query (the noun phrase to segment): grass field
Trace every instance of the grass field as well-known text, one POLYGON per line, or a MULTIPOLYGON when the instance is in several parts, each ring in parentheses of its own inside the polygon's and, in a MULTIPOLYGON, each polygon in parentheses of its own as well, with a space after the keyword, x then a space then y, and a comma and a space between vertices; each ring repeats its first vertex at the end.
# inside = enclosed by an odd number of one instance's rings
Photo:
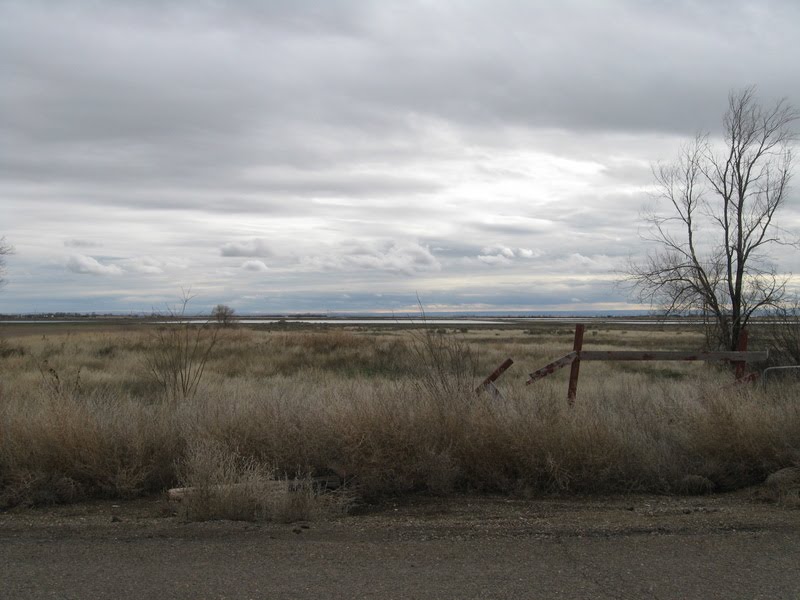
MULTIPOLYGON (((336 473, 345 479, 348 498, 360 502, 403 493, 496 492, 517 495, 643 491, 673 494, 735 489, 759 482, 776 469, 800 464, 800 410, 794 385, 735 386, 727 368, 699 363, 583 363, 577 402, 571 408, 565 400, 568 369, 526 387, 527 374, 571 350, 573 327, 555 324, 429 330, 394 327, 282 326, 203 330, 197 343, 201 351, 217 335, 209 354, 181 355, 196 365, 202 355, 208 358, 195 389, 184 393, 154 376, 154 369, 192 369, 173 357, 174 333, 152 327, 82 325, 63 326, 5 325, 0 340, 0 506, 76 501, 93 497, 127 498, 157 493, 176 485, 223 486, 234 484, 247 491, 241 505, 227 507, 237 515, 266 514, 279 508, 259 500, 270 481, 336 473), (472 389, 508 356, 516 363, 497 383, 507 398, 496 401, 472 389)), ((704 343, 700 331, 676 327, 601 325, 587 330, 585 349, 700 349, 704 343)), ((281 512, 310 509, 282 506, 281 512)))

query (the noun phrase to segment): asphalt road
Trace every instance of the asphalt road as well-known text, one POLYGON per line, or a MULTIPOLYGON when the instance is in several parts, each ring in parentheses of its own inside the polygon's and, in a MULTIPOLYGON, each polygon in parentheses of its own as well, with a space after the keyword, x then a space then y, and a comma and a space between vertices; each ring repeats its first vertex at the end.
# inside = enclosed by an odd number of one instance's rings
POLYGON ((384 506, 367 514, 315 521, 307 524, 184 523, 167 514, 161 501, 142 501, 113 508, 109 502, 54 509, 18 510, 0 515, 0 598, 116 599, 365 598, 616 598, 697 598, 800 599, 800 510, 754 502, 743 494, 700 499, 629 497, 607 499, 510 501, 496 498, 417 499, 408 503, 384 506))

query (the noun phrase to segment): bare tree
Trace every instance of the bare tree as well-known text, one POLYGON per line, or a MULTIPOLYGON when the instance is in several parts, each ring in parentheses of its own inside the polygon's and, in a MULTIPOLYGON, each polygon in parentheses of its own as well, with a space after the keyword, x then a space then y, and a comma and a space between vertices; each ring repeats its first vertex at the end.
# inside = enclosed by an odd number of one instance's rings
POLYGON ((5 241, 5 236, 0 239, 0 287, 5 283, 5 279, 6 267, 5 257, 13 253, 13 247, 5 241))
POLYGON ((217 324, 225 328, 233 326, 236 321, 234 309, 224 304, 219 304, 214 307, 211 314, 212 318, 216 320, 217 324))
POLYGON ((769 250, 776 245, 787 244, 774 220, 776 213, 786 203, 792 164, 793 124, 799 113, 783 99, 766 109, 755 98, 755 88, 751 87, 739 92, 731 92, 724 122, 723 142, 714 142, 709 135, 699 135, 684 149, 676 162, 653 168, 660 199, 667 212, 653 212, 645 217, 648 227, 646 237, 657 246, 643 261, 630 263, 626 279, 634 284, 640 298, 665 307, 667 313, 699 312, 708 319, 708 342, 719 347, 736 348, 741 332, 755 312, 762 308, 778 306, 785 295, 787 277, 778 273, 769 260, 769 250))

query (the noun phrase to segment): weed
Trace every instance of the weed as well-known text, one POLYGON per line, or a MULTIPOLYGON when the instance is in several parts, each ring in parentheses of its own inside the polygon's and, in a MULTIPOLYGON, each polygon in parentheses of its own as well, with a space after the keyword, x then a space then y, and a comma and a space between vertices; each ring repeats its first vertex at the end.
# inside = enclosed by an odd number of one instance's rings
POLYGON ((194 397, 204 374, 211 353, 217 341, 218 331, 207 322, 196 324, 187 319, 187 308, 192 296, 184 292, 178 310, 172 309, 169 312, 170 323, 158 327, 152 333, 148 350, 144 356, 144 366, 147 374, 163 391, 170 400, 187 400, 194 397))
POLYGON ((411 334, 413 342, 411 348, 418 375, 417 385, 418 389, 441 403, 467 397, 473 392, 476 375, 476 364, 469 344, 460 336, 447 334, 446 330, 429 326, 422 303, 418 301, 420 314, 423 327, 418 330, 413 330, 411 334))
POLYGON ((50 365, 46 358, 38 365, 44 387, 52 396, 62 398, 75 397, 80 395, 82 391, 81 382, 81 373, 82 367, 78 366, 73 377, 69 378, 63 378, 55 368, 50 365))

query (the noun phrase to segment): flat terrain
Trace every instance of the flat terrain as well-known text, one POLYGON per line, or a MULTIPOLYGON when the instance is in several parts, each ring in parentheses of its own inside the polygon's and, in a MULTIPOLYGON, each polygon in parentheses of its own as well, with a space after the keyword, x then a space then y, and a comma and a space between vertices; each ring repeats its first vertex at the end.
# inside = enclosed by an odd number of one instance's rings
MULTIPOLYGON (((0 328, 0 508, 0 582, 0 599, 18 599, 427 598, 731 598, 800 599, 800 489, 796 480, 772 487, 752 487, 785 468, 800 466, 800 406, 795 385, 733 386, 729 370, 700 363, 588 363, 582 367, 577 403, 571 407, 565 399, 568 368, 527 387, 528 373, 570 352, 574 327, 556 323, 447 329, 287 326, 225 329, 94 323, 20 323, 0 328), (342 473, 355 499, 402 497, 343 517, 324 497, 295 505, 269 501, 262 491, 277 478, 342 473), (173 486, 205 486, 209 499, 197 502, 191 515, 295 518, 329 512, 327 517, 287 524, 228 521, 185 522, 158 493, 173 486), (509 356, 516 362, 498 383, 503 399, 474 394, 476 384, 509 356), (167 384, 201 367, 202 381, 188 393, 167 384), (688 497, 685 492, 735 489, 736 493, 688 497), (675 495, 604 495, 634 490, 675 495), (503 496, 464 495, 469 490, 491 490, 503 496)), ((619 325, 592 325, 584 345, 593 350, 702 349, 702 332, 692 328, 619 325)), ((764 348, 767 342, 754 334, 750 348, 764 348)))
POLYGON ((650 496, 517 500, 486 497, 412 498, 396 504, 390 502, 357 515, 299 524, 259 524, 224 521, 186 524, 172 515, 165 501, 148 499, 114 504, 105 500, 56 508, 16 509, 0 514, 0 595, 4 598, 160 598, 658 598, 800 598, 800 510, 757 501, 750 490, 733 494, 687 498, 650 496))

